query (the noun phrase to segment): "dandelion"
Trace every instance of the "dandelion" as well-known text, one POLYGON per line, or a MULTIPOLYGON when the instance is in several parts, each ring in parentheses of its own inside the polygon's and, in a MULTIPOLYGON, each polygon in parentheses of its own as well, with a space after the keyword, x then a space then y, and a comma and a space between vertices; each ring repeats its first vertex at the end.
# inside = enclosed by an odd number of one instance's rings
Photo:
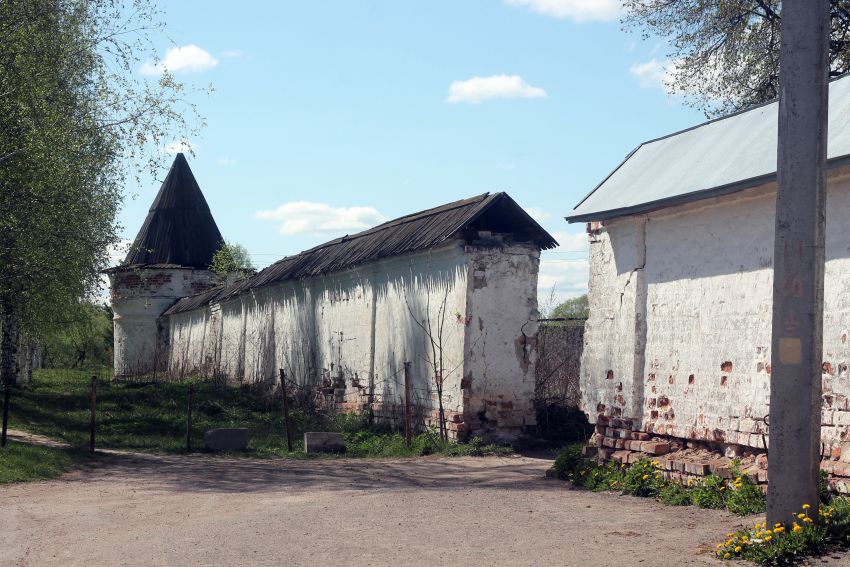
POLYGON ((730 559, 731 558, 731 554, 727 552, 727 553, 724 554, 724 558, 726 559, 730 559))
POLYGON ((811 523, 814 521, 811 519, 812 518, 806 517, 802 520, 807 523, 811 523))
POLYGON ((792 530, 794 533, 798 533, 798 532, 802 531, 802 527, 800 526, 795 522, 792 530))
POLYGON ((765 542, 768 542, 772 540, 772 536, 770 535, 768 535, 764 538, 765 542))
POLYGON ((734 533, 730 533, 732 532, 728 533, 727 532, 727 537, 734 537, 734 533))
POLYGON ((736 553, 740 553, 742 549, 740 546, 736 546, 734 549, 735 554, 736 553))
POLYGON ((646 480, 650 477, 649 476, 648 474, 644 474, 642 478, 644 479, 642 480, 646 480))
POLYGON ((723 546, 723 544, 721 543, 719 543, 715 546, 719 549, 721 549, 723 546))
POLYGON ((805 510, 809 509, 810 507, 810 505, 808 504, 803 504, 802 509, 805 510))
POLYGON ((797 516, 798 519, 802 519, 806 517, 806 515, 802 513, 797 514, 797 516))

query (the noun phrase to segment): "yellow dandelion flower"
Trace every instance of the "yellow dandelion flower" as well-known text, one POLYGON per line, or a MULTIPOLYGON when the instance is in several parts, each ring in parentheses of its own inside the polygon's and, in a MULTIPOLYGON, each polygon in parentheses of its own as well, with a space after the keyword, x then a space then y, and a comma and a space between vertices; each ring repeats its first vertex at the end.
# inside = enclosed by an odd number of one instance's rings
POLYGON ((772 540, 772 536, 770 535, 768 535, 763 539, 767 542, 771 541, 772 540))
POLYGON ((719 549, 723 547, 724 545, 721 543, 719 543, 715 546, 719 549))
POLYGON ((771 535, 773 533, 772 530, 765 530, 765 532, 763 532, 767 535, 771 535))
POLYGON ((727 537, 733 537, 734 535, 734 533, 730 533, 732 532, 728 533, 727 532, 727 537))
POLYGON ((810 508, 810 505, 808 504, 804 504, 802 507, 803 510, 806 510, 810 508))
POLYGON ((806 517, 802 520, 807 523, 811 523, 814 521, 811 519, 812 518, 806 517))
POLYGON ((795 523, 792 531, 796 533, 802 531, 802 529, 799 525, 795 523))
POLYGON ((742 549, 740 546, 736 546, 734 549, 735 554, 736 553, 740 553, 742 549))
POLYGON ((649 476, 650 475, 646 474, 642 476, 643 480, 645 480, 649 478, 649 476))
POLYGON ((805 514, 801 513, 799 513, 798 515, 797 513, 797 517, 800 519, 804 519, 802 518, 806 517, 805 514))
POLYGON ((731 558, 731 554, 727 552, 727 553, 724 554, 724 558, 726 559, 730 559, 731 558))

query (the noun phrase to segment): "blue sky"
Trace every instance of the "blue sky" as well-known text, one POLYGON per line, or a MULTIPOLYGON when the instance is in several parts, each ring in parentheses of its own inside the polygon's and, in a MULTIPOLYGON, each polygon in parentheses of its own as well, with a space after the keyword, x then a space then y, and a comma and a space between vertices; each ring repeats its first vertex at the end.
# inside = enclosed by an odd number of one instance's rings
MULTIPOLYGON (((185 84, 213 85, 216 91, 195 101, 208 124, 197 137, 169 145, 165 152, 190 143, 196 155, 187 157, 224 236, 247 247, 258 267, 345 233, 352 233, 386 219, 489 191, 507 191, 563 243, 560 249, 543 256, 540 293, 548 298, 553 285, 560 300, 586 291, 587 253, 583 225, 567 225, 562 217, 640 142, 704 121, 704 117, 663 88, 665 58, 662 40, 643 41, 638 34, 620 31, 618 0, 454 0, 436 1, 218 2, 183 0, 163 3, 169 35, 158 40, 160 60, 185 84)), ((159 178, 130 188, 120 219, 128 239, 135 235, 166 171, 159 178)), ((158 66, 154 60, 137 71, 155 77, 158 66)))

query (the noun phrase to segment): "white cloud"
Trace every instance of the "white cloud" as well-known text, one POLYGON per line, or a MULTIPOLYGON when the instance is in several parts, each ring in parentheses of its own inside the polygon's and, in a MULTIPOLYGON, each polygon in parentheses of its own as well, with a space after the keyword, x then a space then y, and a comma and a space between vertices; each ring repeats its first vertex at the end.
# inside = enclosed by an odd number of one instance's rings
POLYGON ((160 75, 166 68, 170 73, 175 73, 187 71, 196 72, 204 71, 215 67, 219 62, 208 52, 194 44, 190 44, 182 47, 173 47, 168 50, 160 62, 146 61, 139 70, 143 75, 160 75))
POLYGON ((165 152, 170 154, 183 153, 193 153, 197 149, 196 145, 188 140, 175 140, 166 144, 163 148, 165 152))
POLYGON ((620 0, 503 0, 506 5, 523 7, 537 13, 561 19, 571 19, 577 22, 594 21, 609 21, 616 20, 622 12, 622 5, 620 0))
POLYGON ((544 89, 532 86, 527 83, 518 75, 503 75, 484 77, 476 77, 463 81, 454 81, 449 88, 449 94, 446 101, 452 103, 466 102, 476 104, 492 98, 544 98, 548 96, 544 89))
POLYGON ((550 213, 539 207, 524 207, 524 210, 535 220, 539 223, 545 221, 551 217, 550 213))
POLYGON ((279 231, 283 234, 312 234, 332 232, 341 233, 347 231, 358 231, 368 228, 386 220, 384 216, 373 207, 333 207, 327 204, 303 201, 288 202, 275 209, 258 211, 255 216, 260 219, 282 221, 279 231))
POLYGON ((673 90, 671 86, 672 82, 672 75, 676 67, 675 62, 667 60, 660 61, 654 58, 646 62, 633 64, 630 69, 630 73, 638 79, 640 87, 645 89, 658 88, 672 94, 673 90))
POLYGON ((560 246, 553 251, 560 253, 583 253, 586 257, 589 247, 589 241, 588 236, 585 231, 575 233, 569 232, 558 231, 551 234, 558 242, 560 246))
POLYGON ((227 156, 222 156, 217 159, 217 163, 222 166, 226 167, 236 165, 237 161, 234 159, 227 156))

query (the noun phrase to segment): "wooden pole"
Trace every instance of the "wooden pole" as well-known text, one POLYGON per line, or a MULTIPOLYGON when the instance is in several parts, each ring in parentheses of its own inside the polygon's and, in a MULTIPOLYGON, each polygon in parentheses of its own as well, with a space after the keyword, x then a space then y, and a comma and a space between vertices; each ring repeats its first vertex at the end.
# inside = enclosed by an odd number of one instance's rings
POLYGON ((89 447, 91 452, 95 452, 96 430, 96 413, 97 391, 97 376, 92 376, 91 379, 90 404, 90 440, 89 447))
POLYGON ((194 392, 194 385, 190 385, 188 390, 187 409, 186 441, 186 449, 187 453, 192 452, 192 412, 194 392))
POLYGON ((404 415, 405 423, 405 442, 407 447, 411 447, 412 429, 411 389, 411 375, 410 377, 411 362, 404 362, 404 378, 405 400, 405 411, 404 415))
POLYGON ((6 447, 7 435, 8 418, 9 410, 11 388, 9 384, 4 384, 4 391, 2 415, 2 435, 0 435, 0 447, 6 447))
POLYGON ((286 383, 286 375, 284 369, 279 370, 280 375, 281 387, 283 402, 284 422, 287 440, 287 447, 289 452, 293 451, 292 435, 288 404, 288 395, 286 383))
POLYGON ((789 523, 805 503, 812 507, 808 513, 817 521, 822 393, 822 356, 826 146, 828 103, 828 64, 830 17, 829 1, 785 0, 782 4, 782 21, 780 55, 780 90, 778 114, 778 162, 774 258, 770 393, 770 450, 767 524, 789 523))

